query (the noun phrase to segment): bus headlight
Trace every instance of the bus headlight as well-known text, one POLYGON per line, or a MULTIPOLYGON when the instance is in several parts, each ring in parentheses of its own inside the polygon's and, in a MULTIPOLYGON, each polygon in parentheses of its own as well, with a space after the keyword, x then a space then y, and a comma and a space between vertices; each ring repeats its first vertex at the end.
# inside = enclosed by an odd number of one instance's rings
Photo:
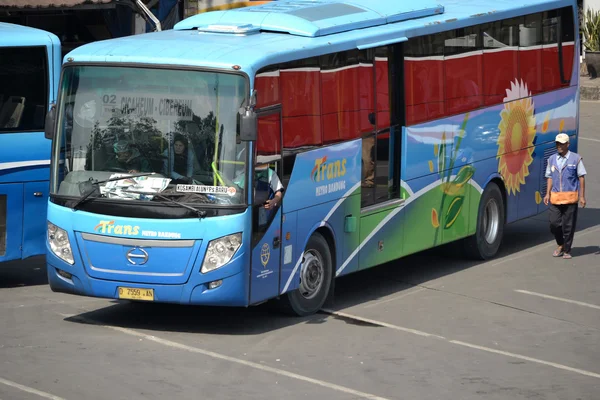
POLYGON ((48 228, 47 232, 49 245, 53 253, 64 261, 72 265, 74 264, 74 260, 68 236, 68 233, 64 230, 49 222, 47 224, 48 228))
POLYGON ((241 232, 210 241, 208 246, 201 269, 201 273, 206 273, 219 268, 228 263, 234 255, 241 245, 242 238, 242 234, 241 232))

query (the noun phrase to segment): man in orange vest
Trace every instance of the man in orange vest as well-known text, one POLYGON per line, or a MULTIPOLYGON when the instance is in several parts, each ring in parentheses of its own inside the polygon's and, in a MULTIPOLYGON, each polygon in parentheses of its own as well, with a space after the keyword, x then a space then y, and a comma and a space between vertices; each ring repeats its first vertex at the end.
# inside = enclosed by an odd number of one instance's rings
POLYGON ((558 247, 553 253, 553 257, 571 258, 571 249, 576 226, 578 203, 583 209, 586 205, 585 194, 585 179, 586 171, 581 156, 569 150, 569 135, 560 132, 555 139, 557 153, 549 157, 545 176, 547 180, 547 189, 544 199, 544 203, 549 206, 550 228, 555 237, 558 247))

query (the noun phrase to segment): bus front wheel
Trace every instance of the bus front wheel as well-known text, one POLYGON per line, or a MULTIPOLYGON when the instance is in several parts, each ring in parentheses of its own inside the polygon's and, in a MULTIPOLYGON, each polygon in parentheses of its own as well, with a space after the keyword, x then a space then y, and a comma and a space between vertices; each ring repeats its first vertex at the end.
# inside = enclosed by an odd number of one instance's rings
POLYGON ((464 244, 464 248, 466 255, 470 258, 484 260, 489 259, 495 256, 500 246, 503 235, 505 216, 505 211, 502 193, 496 183, 492 182, 487 185, 482 195, 479 206, 476 233, 472 236, 465 239, 464 244))
POLYGON ((306 316, 318 312, 323 305, 327 298, 333 277, 333 271, 331 251, 325 238, 320 233, 314 233, 310 238, 304 252, 300 273, 300 281, 298 289, 292 291, 285 294, 281 300, 281 304, 284 311, 298 316, 306 316))

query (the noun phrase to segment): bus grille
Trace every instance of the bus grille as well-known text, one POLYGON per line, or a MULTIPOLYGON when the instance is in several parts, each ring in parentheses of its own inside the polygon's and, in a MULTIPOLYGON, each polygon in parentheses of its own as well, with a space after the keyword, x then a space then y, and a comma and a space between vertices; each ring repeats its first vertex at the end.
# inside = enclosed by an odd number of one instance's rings
POLYGON ((0 256, 4 256, 6 252, 7 230, 6 222, 7 210, 7 195, 0 195, 0 256))

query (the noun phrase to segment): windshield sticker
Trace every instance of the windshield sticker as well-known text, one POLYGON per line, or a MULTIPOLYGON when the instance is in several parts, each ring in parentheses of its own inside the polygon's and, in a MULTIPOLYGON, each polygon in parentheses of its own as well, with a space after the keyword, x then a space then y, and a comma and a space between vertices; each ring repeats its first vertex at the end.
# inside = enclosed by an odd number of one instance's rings
POLYGON ((152 194, 164 191, 168 186, 171 180, 167 178, 161 178, 145 176, 141 176, 132 178, 128 178, 128 174, 112 174, 109 179, 115 179, 123 177, 123 180, 113 180, 100 187, 101 194, 109 198, 127 199, 136 200, 152 200, 152 194))
POLYGON ((187 185, 179 184, 175 187, 177 192, 188 193, 214 194, 222 194, 226 195, 233 196, 237 193, 236 187, 216 186, 194 185, 187 185))

